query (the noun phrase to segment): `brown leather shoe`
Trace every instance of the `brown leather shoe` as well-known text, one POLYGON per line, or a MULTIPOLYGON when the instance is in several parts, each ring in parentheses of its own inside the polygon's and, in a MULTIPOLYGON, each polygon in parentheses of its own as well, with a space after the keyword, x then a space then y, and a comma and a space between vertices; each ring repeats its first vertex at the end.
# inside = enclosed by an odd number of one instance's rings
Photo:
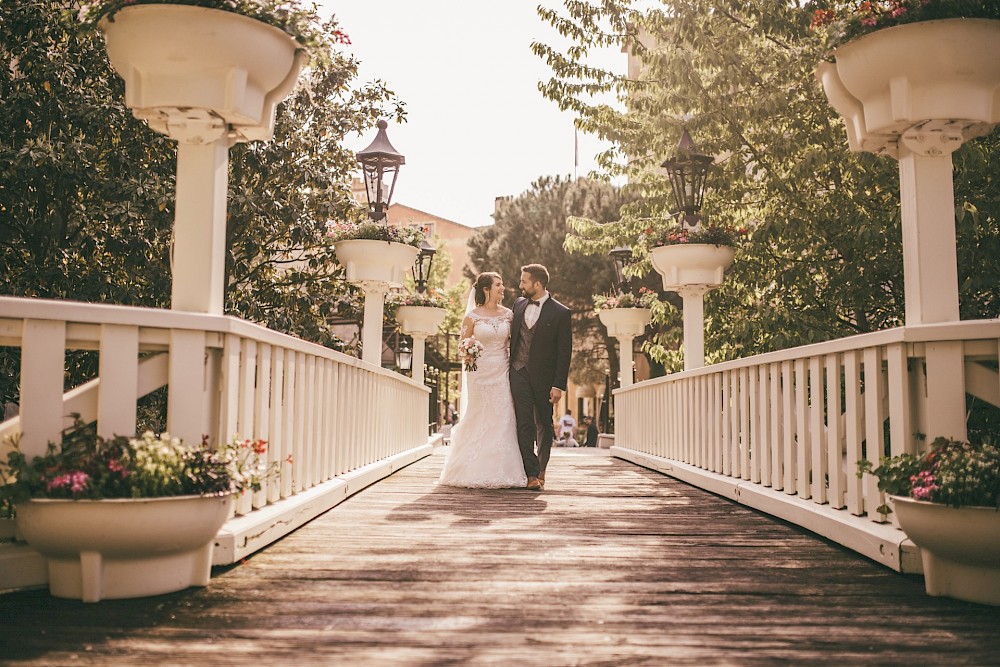
POLYGON ((544 475, 539 475, 538 480, 541 489, 544 489, 545 484, 545 480, 544 475))
POLYGON ((537 477, 528 477, 527 482, 526 488, 529 490, 542 490, 542 485, 537 477))

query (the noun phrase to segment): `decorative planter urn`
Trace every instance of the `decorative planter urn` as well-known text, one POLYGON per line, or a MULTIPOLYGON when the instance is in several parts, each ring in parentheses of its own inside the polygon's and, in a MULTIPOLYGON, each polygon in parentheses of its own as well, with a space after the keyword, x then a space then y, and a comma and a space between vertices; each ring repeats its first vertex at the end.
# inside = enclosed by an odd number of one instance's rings
POLYGON ((606 327, 609 335, 613 337, 625 336, 634 337, 642 335, 651 319, 651 310, 644 308, 609 308, 600 311, 598 315, 600 320, 606 327))
POLYGON ((411 378, 419 383, 423 383, 423 376, 425 354, 426 338, 437 333, 440 325, 447 314, 447 309, 428 306, 399 306, 395 317, 400 324, 402 331, 413 338, 413 350, 411 378))
POLYGON ((136 117, 147 122, 153 130, 190 143, 210 143, 230 130, 237 141, 266 140, 272 137, 276 105, 292 90, 307 57, 296 40, 280 29, 240 14, 195 6, 157 4, 126 7, 116 13, 113 21, 102 21, 100 28, 105 33, 109 61, 125 81, 126 103, 136 117))
POLYGON ((426 337, 436 334, 447 313, 446 309, 437 307, 405 305, 397 308, 396 319, 400 324, 403 332, 409 335, 426 337))
POLYGON ((891 495, 892 505, 902 529, 915 544, 920 547, 927 593, 936 596, 946 596, 977 603, 1000 605, 1000 509, 985 507, 964 507, 958 508, 891 495))
POLYGON ((352 282, 375 281, 387 283, 390 288, 402 288, 404 273, 411 268, 418 253, 418 248, 407 244, 375 240, 342 240, 334 244, 338 261, 346 268, 347 280, 352 282))
POLYGON ((633 357, 633 339, 643 334, 646 326, 651 320, 651 310, 643 308, 612 308, 601 310, 598 314, 599 318, 606 327, 609 335, 618 339, 620 351, 620 383, 622 387, 631 386, 634 380, 633 357))
POLYGON ((733 263, 735 252, 733 247, 723 245, 701 244, 690 243, 662 246, 651 250, 651 261, 654 267, 662 276, 664 290, 676 291, 680 288, 697 285, 714 287, 722 284, 725 270, 733 263))
POLYGON ((72 500, 36 499, 17 505, 18 527, 25 540, 47 559, 50 591, 54 597, 79 599, 85 602, 156 595, 209 584, 214 537, 228 517, 233 496, 184 496, 148 499, 72 500))
POLYGON ((845 119, 851 151, 887 152, 895 156, 899 137, 932 155, 949 153, 966 139, 987 134, 1000 118, 1000 21, 985 19, 946 19, 907 24, 883 29, 855 39, 834 51, 836 63, 824 62, 817 69, 817 75, 831 104, 845 119))

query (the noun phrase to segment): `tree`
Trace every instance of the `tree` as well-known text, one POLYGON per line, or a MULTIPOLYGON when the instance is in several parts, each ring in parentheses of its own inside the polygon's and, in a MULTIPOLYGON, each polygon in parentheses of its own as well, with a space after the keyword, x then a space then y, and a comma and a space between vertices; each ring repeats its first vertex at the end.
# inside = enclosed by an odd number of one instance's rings
MULTIPOLYGON (((614 277, 612 265, 607 257, 572 256, 564 246, 568 229, 567 220, 573 216, 584 216, 605 222, 618 219, 624 201, 618 189, 603 181, 584 178, 573 180, 556 177, 540 177, 525 194, 500 202, 494 217, 495 224, 478 230, 469 241, 471 264, 477 272, 494 271, 502 275, 509 291, 519 295, 520 266, 539 262, 547 267, 551 275, 550 290, 557 299, 571 309, 574 323, 574 348, 578 350, 594 350, 600 342, 608 352, 613 377, 617 376, 617 356, 613 353, 615 341, 609 338, 593 312, 592 295, 609 290, 614 277)), ((582 384, 603 383, 606 361, 575 353, 571 370, 572 379, 582 384)))
MULTIPOLYGON (((565 53, 540 43, 532 47, 553 68, 553 78, 539 85, 544 95, 578 114, 577 127, 615 142, 599 161, 608 174, 628 176, 627 191, 643 194, 622 209, 621 224, 599 226, 582 221, 578 229, 581 249, 596 253, 620 243, 645 251, 643 230, 662 226, 672 210, 668 183, 657 165, 673 153, 682 128, 687 127, 703 151, 717 155, 718 172, 705 199, 704 216, 723 225, 750 228, 750 235, 723 287, 707 297, 707 347, 721 360, 900 325, 903 321, 901 240, 897 165, 890 158, 848 153, 843 124, 825 98, 812 72, 827 50, 823 36, 810 30, 810 3, 736 2, 728 0, 666 0, 659 9, 641 12, 622 2, 568 3, 564 12, 540 8, 541 17, 575 42, 565 53), (586 66, 588 49, 624 41, 643 64, 642 75, 634 81, 586 66), (589 100, 594 92, 612 92, 627 104, 624 112, 589 100)), ((984 262, 997 268, 981 249, 998 249, 997 133, 964 146, 955 157, 962 308, 964 317, 995 317, 998 313, 996 272, 983 275, 984 262)), ((650 353, 677 369, 678 332, 665 328, 650 353)), ((635 269, 649 272, 648 260, 635 269)))
MULTIPOLYGON (((162 307, 169 306, 170 280, 169 260, 174 200, 175 145, 136 120, 124 105, 123 84, 107 62, 101 36, 78 25, 71 2, 47 1, 4 3, 0 9, 0 225, 0 294, 162 307)), ((324 344, 339 344, 325 321, 338 307, 351 308, 351 298, 323 234, 326 221, 363 215, 349 193, 354 157, 341 143, 346 134, 369 128, 387 111, 402 119, 403 108, 382 82, 357 87, 357 62, 335 50, 335 21, 325 24, 326 51, 318 51, 293 96, 279 107, 274 140, 267 143, 241 144, 230 150, 227 312, 324 344)), ((6 347, 1 358, 0 401, 17 400, 17 351, 6 347)), ((74 385, 97 372, 93 353, 70 357, 67 385, 74 385)))

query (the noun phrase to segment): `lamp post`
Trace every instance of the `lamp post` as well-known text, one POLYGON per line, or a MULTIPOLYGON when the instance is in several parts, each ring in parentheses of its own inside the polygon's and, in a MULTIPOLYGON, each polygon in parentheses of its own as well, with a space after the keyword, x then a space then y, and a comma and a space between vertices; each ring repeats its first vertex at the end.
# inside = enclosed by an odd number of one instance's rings
POLYGON ((427 288, 427 284, 430 278, 434 258, 436 250, 426 239, 421 242, 418 255, 413 268, 413 273, 415 284, 415 288, 418 293, 424 293, 427 288))
POLYGON ((413 351, 404 343, 400 343, 397 353, 397 364, 401 371, 405 373, 411 370, 413 363, 413 351))
MULTIPOLYGON (((705 244, 683 244, 656 248, 651 257, 654 268, 663 276, 663 289, 678 292, 683 300, 684 342, 684 358, 685 370, 702 367, 705 363, 704 344, 704 295, 722 283, 723 270, 732 263, 733 253, 731 249, 705 244)), ((662 163, 670 180, 682 228, 697 230, 701 224, 701 208, 709 174, 714 158, 699 151, 685 128, 678 144, 676 156, 662 163)))
MULTIPOLYGON (((396 150, 389 141, 386 132, 387 122, 379 119, 377 135, 368 147, 358 153, 357 158, 362 168, 368 203, 368 215, 373 222, 383 222, 390 204, 399 169, 405 162, 405 157, 396 150)), ((381 365, 381 339, 385 297, 391 284, 383 280, 364 279, 355 281, 362 289, 365 295, 364 316, 362 332, 362 360, 375 365, 381 365)))
POLYGON ((709 170, 714 161, 714 157, 700 152, 685 127, 678 145, 676 156, 663 162, 661 166, 665 168, 670 180, 678 212, 681 216, 682 226, 688 228, 695 229, 699 227, 701 220, 700 214, 709 170))

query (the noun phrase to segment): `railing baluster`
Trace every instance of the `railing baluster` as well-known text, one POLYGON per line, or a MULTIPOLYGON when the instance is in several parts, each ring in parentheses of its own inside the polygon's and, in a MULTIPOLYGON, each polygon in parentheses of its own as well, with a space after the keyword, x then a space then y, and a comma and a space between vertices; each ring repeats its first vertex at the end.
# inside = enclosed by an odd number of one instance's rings
POLYGON ((795 379, 796 442, 795 453, 796 457, 795 476, 795 491, 801 499, 810 498, 811 493, 809 481, 810 459, 810 454, 808 428, 808 383, 806 359, 796 359, 794 363, 795 379))
POLYGON ((789 361, 781 361, 782 392, 782 410, 783 420, 782 424, 783 468, 783 490, 788 494, 796 494, 795 474, 797 467, 797 462, 795 441, 796 435, 795 426, 796 422, 794 406, 795 388, 793 369, 793 363, 789 361))
POLYGON ((770 477, 772 488, 783 491, 784 486, 783 467, 783 445, 784 437, 783 433, 784 417, 783 404, 784 406, 781 373, 781 364, 773 363, 769 365, 770 371, 770 441, 768 445, 771 452, 771 473, 770 477))
POLYGON ((843 449, 841 427, 841 416, 843 412, 843 406, 841 384, 841 365, 837 354, 831 354, 826 357, 825 363, 826 369, 826 425, 829 484, 828 501, 833 508, 842 509, 844 505, 845 487, 845 478, 843 449))
POLYGON ((889 400, 890 448, 891 457, 906 453, 917 453, 917 448, 915 436, 916 429, 911 416, 911 400, 906 348, 905 344, 899 343, 886 347, 887 380, 889 400))
MULTIPOLYGON (((270 345, 261 344, 258 349, 258 354, 256 370, 256 385, 254 396, 253 412, 254 416, 253 438, 270 442, 270 407, 272 350, 270 345)), ((264 487, 253 495, 252 504, 255 509, 262 507, 267 503, 268 488, 264 487)))
POLYGON ((98 408, 97 423, 98 433, 103 437, 108 438, 118 435, 131 436, 136 434, 139 332, 137 326, 103 324, 100 331, 98 408))
POLYGON ((285 399, 284 394, 284 385, 285 377, 284 373, 285 351, 283 347, 275 347, 272 356, 272 370, 270 412, 271 436, 268 459, 271 464, 277 463, 280 473, 277 479, 268 480, 268 498, 269 502, 275 502, 281 498, 282 487, 281 479, 290 475, 290 466, 286 463, 285 442, 286 418, 284 408, 285 399))
POLYGON ((22 327, 20 393, 20 448, 28 458, 44 455, 49 442, 60 443, 62 429, 71 422, 63 412, 63 391, 65 359, 66 323, 62 321, 24 319, 22 327))
POLYGON ((740 477, 745 480, 749 480, 752 474, 750 461, 751 453, 750 428, 750 410, 749 371, 746 367, 739 370, 738 396, 739 400, 739 436, 740 458, 740 477))
POLYGON ((747 442, 750 457, 749 462, 750 467, 749 476, 750 482, 759 483, 761 479, 761 457, 760 450, 761 444, 760 422, 759 377, 756 369, 747 369, 746 378, 746 388, 748 392, 748 414, 744 422, 748 425, 747 442))
POLYGON ((862 481, 856 476, 857 464, 862 458, 862 442, 863 434, 861 380, 858 351, 850 350, 843 353, 845 398, 845 466, 847 474, 846 483, 847 508, 850 513, 861 516, 864 512, 863 491, 862 481))
POLYGON ((770 433, 770 408, 769 395, 770 383, 769 370, 767 364, 762 364, 757 367, 759 386, 759 399, 757 429, 758 434, 755 445, 755 450, 759 455, 759 467, 760 483, 768 487, 772 486, 771 475, 772 470, 771 463, 771 445, 772 437, 770 433))
POLYGON ((205 393, 205 332, 174 329, 170 331, 168 379, 167 428, 172 436, 181 438, 188 445, 197 445, 207 431, 208 425, 207 403, 205 393))
POLYGON ((828 458, 826 450, 826 435, 823 422, 825 405, 824 394, 825 380, 821 356, 814 356, 809 359, 810 437, 810 464, 811 496, 814 502, 821 504, 826 502, 827 484, 828 458))
MULTIPOLYGON (((881 348, 871 347, 863 350, 865 425, 865 457, 877 465, 881 457, 885 455, 884 446, 884 413, 882 401, 883 387, 881 348)), ((865 513, 873 520, 882 522, 883 518, 875 509, 884 502, 883 495, 877 486, 877 479, 874 475, 866 474, 863 479, 864 505, 865 513)))
POLYGON ((729 407, 730 415, 730 440, 729 444, 730 450, 730 476, 735 477, 741 477, 741 471, 740 434, 740 410, 741 398, 739 388, 739 371, 735 370, 730 373, 730 394, 731 398, 729 407))

